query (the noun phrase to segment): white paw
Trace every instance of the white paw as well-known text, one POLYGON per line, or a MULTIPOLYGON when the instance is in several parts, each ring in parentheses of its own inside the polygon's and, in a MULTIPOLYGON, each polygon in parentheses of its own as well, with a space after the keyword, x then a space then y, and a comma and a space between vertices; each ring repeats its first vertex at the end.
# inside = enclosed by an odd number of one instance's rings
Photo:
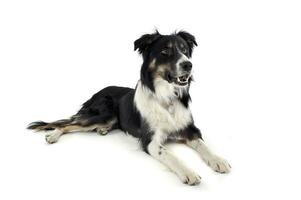
POLYGON ((200 183, 201 179, 201 177, 199 175, 192 171, 186 171, 186 172, 179 174, 178 175, 181 180, 184 184, 193 185, 198 185, 200 183))
POLYGON ((210 166, 214 171, 221 173, 229 173, 231 171, 231 167, 229 163, 224 159, 221 158, 217 156, 213 156, 207 159, 205 159, 205 161, 209 167, 210 166))
POLYGON ((52 144, 58 141, 59 138, 61 134, 59 133, 61 132, 54 131, 49 133, 45 136, 45 138, 47 143, 52 144))
POLYGON ((104 130, 99 130, 98 128, 97 133, 100 135, 107 135, 108 133, 108 131, 104 130))
POLYGON ((107 135, 110 129, 109 127, 103 127, 101 128, 97 128, 96 130, 99 135, 107 135))

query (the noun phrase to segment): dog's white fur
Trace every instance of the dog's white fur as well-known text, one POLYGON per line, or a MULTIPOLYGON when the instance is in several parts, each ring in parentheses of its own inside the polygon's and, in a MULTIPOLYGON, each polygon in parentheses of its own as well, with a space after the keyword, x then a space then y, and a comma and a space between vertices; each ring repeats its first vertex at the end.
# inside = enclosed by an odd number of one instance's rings
MULTIPOLYGON (((183 129, 192 122, 192 116, 189 108, 184 107, 182 103, 179 103, 178 96, 186 92, 187 87, 177 87, 162 79, 154 80, 155 93, 148 88, 142 85, 140 81, 138 82, 134 99, 135 105, 144 119, 145 119, 150 127, 149 127, 154 134, 151 142, 148 147, 148 153, 165 165, 179 177, 181 181, 190 185, 194 185, 199 183, 201 179, 197 174, 188 168, 163 146, 165 142, 172 132, 176 132, 183 129)), ((215 155, 211 152, 201 139, 190 141, 186 144, 197 151, 205 162, 215 171, 225 173, 230 171, 230 166, 226 161, 215 155)))
POLYGON ((175 132, 184 128, 190 123, 192 122, 192 117, 189 108, 184 107, 176 98, 175 90, 171 84, 166 81, 162 79, 163 80, 156 80, 154 86, 155 84, 155 94, 149 89, 141 84, 140 80, 137 86, 135 95, 134 100, 136 106, 142 116, 147 122, 151 130, 155 132, 159 130, 167 134, 173 132, 175 132))

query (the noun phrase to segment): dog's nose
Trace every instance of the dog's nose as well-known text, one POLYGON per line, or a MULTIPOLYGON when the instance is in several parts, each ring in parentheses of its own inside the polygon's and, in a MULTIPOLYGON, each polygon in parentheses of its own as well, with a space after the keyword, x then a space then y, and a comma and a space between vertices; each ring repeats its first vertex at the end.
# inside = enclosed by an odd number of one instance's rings
POLYGON ((190 61, 186 61, 184 62, 183 62, 180 64, 183 70, 189 72, 190 72, 192 68, 192 63, 190 61))

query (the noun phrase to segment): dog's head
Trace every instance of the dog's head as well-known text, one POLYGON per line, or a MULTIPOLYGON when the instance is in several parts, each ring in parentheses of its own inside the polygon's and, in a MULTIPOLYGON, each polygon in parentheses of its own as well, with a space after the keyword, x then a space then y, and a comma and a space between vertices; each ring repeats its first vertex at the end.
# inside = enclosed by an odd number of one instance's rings
POLYGON ((192 71, 192 64, 190 60, 194 46, 197 46, 194 36, 187 32, 182 31, 169 35, 162 35, 157 31, 152 34, 146 34, 142 36, 134 42, 134 49, 139 51, 139 52, 143 57, 143 64, 141 70, 141 82, 148 87, 154 92, 156 88, 154 83, 163 81, 172 86, 182 88, 187 88, 190 84, 192 77, 191 73, 192 71))

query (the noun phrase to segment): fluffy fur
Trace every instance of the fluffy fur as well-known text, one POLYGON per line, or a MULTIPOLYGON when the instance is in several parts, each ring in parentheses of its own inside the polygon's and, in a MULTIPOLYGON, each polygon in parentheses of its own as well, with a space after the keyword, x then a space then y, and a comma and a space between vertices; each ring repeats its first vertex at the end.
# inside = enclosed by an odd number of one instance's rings
POLYGON ((224 160, 212 153, 205 144, 200 131, 194 124, 193 118, 189 106, 190 99, 189 90, 192 78, 192 64, 189 59, 191 58, 193 49, 197 44, 194 36, 188 33, 183 31, 169 35, 162 35, 157 31, 152 34, 146 34, 142 36, 134 42, 134 49, 138 51, 143 56, 143 61, 140 78, 135 89, 112 86, 105 88, 92 96, 75 115, 70 118, 49 123, 40 121, 31 123, 27 128, 39 131, 50 131, 46 136, 46 141, 49 143, 57 142, 60 136, 65 133, 83 131, 87 132, 94 131, 104 135, 114 129, 120 129, 129 134, 139 139, 143 150, 165 165, 177 175, 183 183, 194 185, 200 183, 200 177, 181 162, 173 155, 168 150, 164 145, 169 140, 179 142, 183 142, 197 151, 205 162, 213 169, 218 172, 225 173, 230 171, 230 165, 224 160))

